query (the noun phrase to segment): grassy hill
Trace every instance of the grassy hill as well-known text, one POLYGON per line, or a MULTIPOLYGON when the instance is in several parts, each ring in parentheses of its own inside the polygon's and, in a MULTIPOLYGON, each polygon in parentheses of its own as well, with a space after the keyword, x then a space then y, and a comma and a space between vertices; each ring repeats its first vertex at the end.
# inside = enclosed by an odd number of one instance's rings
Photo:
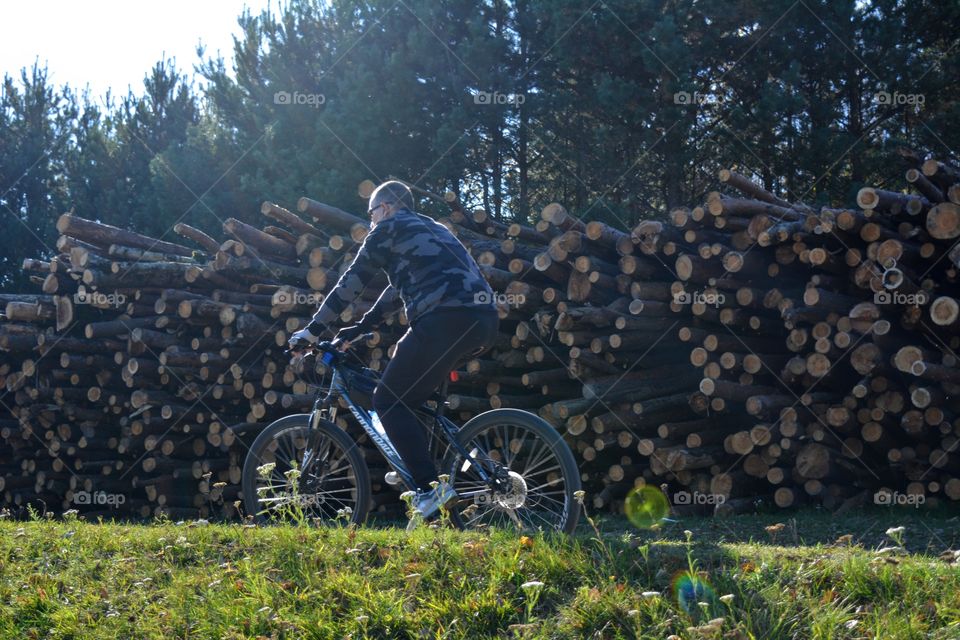
POLYGON ((383 522, 356 530, 184 523, 123 524, 44 519, 0 522, 0 638, 453 638, 514 637, 541 638, 960 638, 960 566, 948 549, 960 548, 957 516, 891 508, 836 518, 814 511, 730 519, 682 519, 650 532, 634 529, 623 519, 610 518, 598 523, 600 536, 587 524, 575 538, 522 537, 510 531, 462 532, 422 527, 411 534, 383 522))

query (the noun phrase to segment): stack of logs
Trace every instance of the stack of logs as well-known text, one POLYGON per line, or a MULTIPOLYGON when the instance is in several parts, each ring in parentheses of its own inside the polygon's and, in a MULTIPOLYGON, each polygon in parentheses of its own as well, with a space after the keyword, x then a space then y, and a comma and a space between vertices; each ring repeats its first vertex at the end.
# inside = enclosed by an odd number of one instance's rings
MULTIPOLYGON (((959 250, 952 244, 960 235, 960 169, 903 152, 907 182, 917 194, 874 188, 860 190, 855 209, 816 208, 782 199, 732 170, 720 171, 719 181, 739 196, 711 192, 703 206, 671 211, 668 221, 643 221, 628 233, 598 221, 584 222, 551 203, 535 224, 500 222, 481 210, 465 212, 453 194, 444 196, 452 212, 442 220, 470 250, 496 292, 501 319, 500 339, 489 353, 466 364, 448 398, 453 417, 463 420, 489 408, 514 407, 535 411, 559 430, 575 452, 592 507, 621 511, 627 491, 636 486, 661 486, 677 512, 741 512, 766 504, 786 507, 814 501, 834 510, 864 503, 917 504, 960 499, 960 403, 953 398, 960 381, 959 250)), ((260 210, 272 223, 261 230, 233 218, 223 222, 224 242, 180 222, 172 229, 194 246, 152 238, 66 214, 56 224, 61 235, 51 261, 24 261, 43 294, 3 295, 7 317, 0 325, 0 379, 6 390, 0 427, 3 500, 13 508, 39 502, 52 509, 79 508, 100 515, 129 514, 235 517, 243 459, 251 439, 273 419, 308 409, 317 390, 291 371, 282 348, 337 280, 367 232, 366 222, 342 210, 303 197, 297 205, 299 215, 268 202, 260 210)), ((399 513, 397 493, 382 480, 386 465, 356 424, 340 423, 360 441, 372 470, 375 511, 399 513)), ((389 319, 369 346, 369 367, 382 370, 407 320, 401 315, 389 319)), ((346 325, 370 308, 385 280, 369 288, 341 318, 346 325)))

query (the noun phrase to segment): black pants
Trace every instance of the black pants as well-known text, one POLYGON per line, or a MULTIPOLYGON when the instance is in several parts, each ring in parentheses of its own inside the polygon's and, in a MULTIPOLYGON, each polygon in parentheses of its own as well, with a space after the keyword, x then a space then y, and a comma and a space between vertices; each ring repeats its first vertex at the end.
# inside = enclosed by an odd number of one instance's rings
POLYGON ((437 470, 430 453, 426 430, 414 411, 437 389, 459 360, 481 347, 491 347, 496 337, 499 321, 496 310, 492 308, 441 308, 419 317, 398 342, 395 352, 373 394, 373 407, 377 412, 388 436, 411 473, 420 490, 429 490, 429 482, 437 480, 437 470))

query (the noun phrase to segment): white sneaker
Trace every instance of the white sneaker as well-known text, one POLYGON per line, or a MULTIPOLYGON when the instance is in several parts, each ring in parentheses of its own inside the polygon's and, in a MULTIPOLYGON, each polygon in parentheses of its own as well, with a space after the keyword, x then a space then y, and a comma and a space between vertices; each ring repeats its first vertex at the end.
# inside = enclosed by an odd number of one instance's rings
POLYGON ((436 489, 432 489, 425 492, 418 492, 413 501, 414 517, 410 519, 407 528, 408 531, 412 530, 421 522, 437 513, 442 506, 458 496, 453 487, 448 483, 440 482, 436 489))

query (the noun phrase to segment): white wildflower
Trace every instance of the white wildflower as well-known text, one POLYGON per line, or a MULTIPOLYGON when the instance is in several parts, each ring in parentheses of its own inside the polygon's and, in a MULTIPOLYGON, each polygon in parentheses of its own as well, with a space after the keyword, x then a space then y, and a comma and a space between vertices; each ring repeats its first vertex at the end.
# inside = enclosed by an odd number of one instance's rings
POLYGON ((273 472, 276 466, 276 462, 272 462, 261 465, 257 469, 258 475, 265 478, 270 476, 273 472))

